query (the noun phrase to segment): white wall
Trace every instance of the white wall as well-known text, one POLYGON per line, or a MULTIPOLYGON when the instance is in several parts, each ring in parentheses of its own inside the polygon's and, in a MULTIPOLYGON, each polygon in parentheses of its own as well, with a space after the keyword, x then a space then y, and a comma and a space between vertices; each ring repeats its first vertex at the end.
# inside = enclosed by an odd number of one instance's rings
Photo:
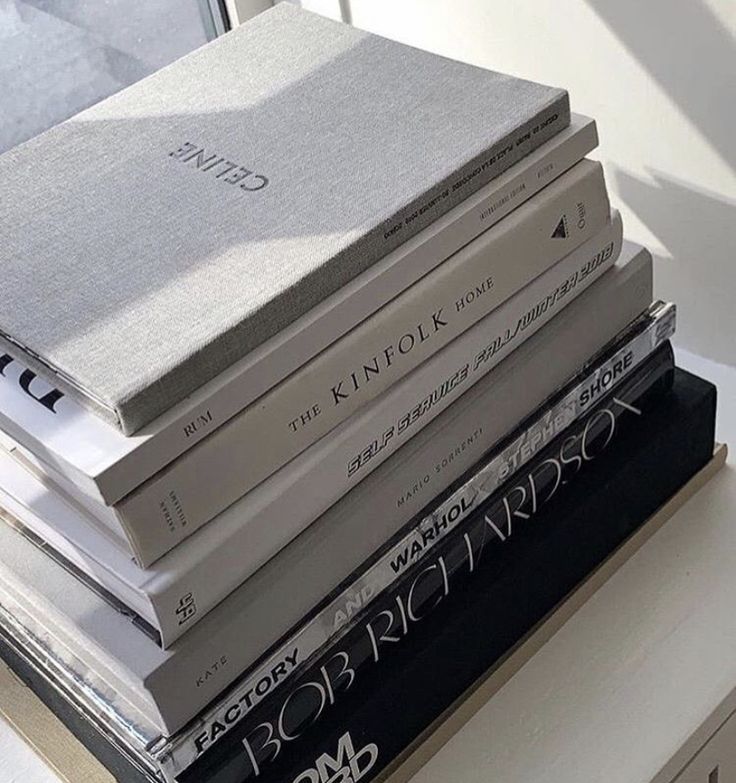
MULTIPOLYGON (((597 117, 601 139, 600 158, 604 163, 613 200, 623 213, 628 237, 646 244, 655 254, 657 295, 677 301, 680 306, 679 344, 714 360, 736 366, 736 30, 736 0, 502 0, 342 0, 355 26, 472 63, 568 88, 575 110, 597 117)), ((337 0, 304 0, 302 5, 325 13, 338 4, 337 0)))

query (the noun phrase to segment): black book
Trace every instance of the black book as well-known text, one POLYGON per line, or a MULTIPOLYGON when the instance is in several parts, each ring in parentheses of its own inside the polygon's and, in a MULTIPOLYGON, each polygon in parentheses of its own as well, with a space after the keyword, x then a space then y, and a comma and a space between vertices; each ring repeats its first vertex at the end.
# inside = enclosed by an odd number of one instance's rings
POLYGON ((304 673, 287 694, 225 737, 179 778, 184 783, 251 783, 366 783, 380 774, 478 678, 504 655, 712 456, 715 413, 715 387, 678 369, 671 391, 661 390, 671 360, 668 346, 660 349, 642 369, 600 404, 545 451, 500 496, 494 495, 463 528, 465 539, 455 538, 413 572, 413 578, 373 605, 368 615, 304 673), (513 528, 504 514, 513 507, 513 528), (526 497, 520 502, 520 487, 526 486, 526 497), (487 534, 494 525, 498 528, 494 537, 487 534))
MULTIPOLYGON (((507 654, 554 607, 712 457, 716 394, 714 385, 676 369, 672 390, 650 406, 637 426, 622 430, 590 464, 540 508, 531 520, 520 521, 504 546, 480 562, 472 579, 466 579, 399 643, 387 645, 384 660, 366 669, 313 726, 304 728, 298 742, 287 743, 279 757, 254 780, 284 783, 366 783, 384 772, 418 737, 484 673, 507 654)), ((90 730, 83 716, 55 695, 54 688, 24 659, 0 641, 0 654, 106 766, 127 782, 150 780, 102 735, 90 730)), ((202 783, 249 779, 233 777, 233 750, 223 741, 212 752, 204 755, 209 769, 190 770, 180 780, 202 783)))

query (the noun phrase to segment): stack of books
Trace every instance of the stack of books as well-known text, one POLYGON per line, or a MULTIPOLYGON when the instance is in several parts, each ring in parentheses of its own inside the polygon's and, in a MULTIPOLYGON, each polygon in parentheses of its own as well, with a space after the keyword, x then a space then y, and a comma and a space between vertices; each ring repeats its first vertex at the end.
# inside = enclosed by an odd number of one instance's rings
POLYGON ((714 386, 675 368, 670 341, 675 327, 675 305, 653 301, 651 255, 623 238, 621 216, 610 206, 601 165, 585 157, 598 145, 594 120, 571 113, 566 91, 448 60, 280 4, 235 31, 0 158, 4 194, 0 248, 4 291, 0 322, 0 507, 0 648, 3 656, 122 780, 228 783, 367 783, 382 776, 454 701, 711 458, 714 449, 714 386))

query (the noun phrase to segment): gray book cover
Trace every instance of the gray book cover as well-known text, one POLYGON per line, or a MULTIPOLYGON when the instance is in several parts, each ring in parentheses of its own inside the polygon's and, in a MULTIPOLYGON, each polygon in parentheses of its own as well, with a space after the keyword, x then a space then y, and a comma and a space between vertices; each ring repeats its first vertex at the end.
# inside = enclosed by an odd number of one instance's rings
POLYGON ((0 345, 55 381, 130 435, 257 347, 568 124, 567 92, 450 60, 364 32, 282 3, 227 35, 0 157, 0 262, 4 288, 0 322, 0 345))

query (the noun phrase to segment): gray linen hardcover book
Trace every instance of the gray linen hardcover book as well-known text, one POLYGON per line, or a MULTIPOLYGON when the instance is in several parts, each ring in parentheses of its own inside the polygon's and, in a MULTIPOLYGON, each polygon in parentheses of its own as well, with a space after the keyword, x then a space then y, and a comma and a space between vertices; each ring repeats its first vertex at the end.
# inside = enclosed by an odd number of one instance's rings
POLYGON ((369 34, 282 3, 232 32, 40 136, 0 157, 0 267, 4 287, 0 323, 0 346, 33 366, 129 435, 256 348, 569 123, 567 92, 450 60, 369 34))

